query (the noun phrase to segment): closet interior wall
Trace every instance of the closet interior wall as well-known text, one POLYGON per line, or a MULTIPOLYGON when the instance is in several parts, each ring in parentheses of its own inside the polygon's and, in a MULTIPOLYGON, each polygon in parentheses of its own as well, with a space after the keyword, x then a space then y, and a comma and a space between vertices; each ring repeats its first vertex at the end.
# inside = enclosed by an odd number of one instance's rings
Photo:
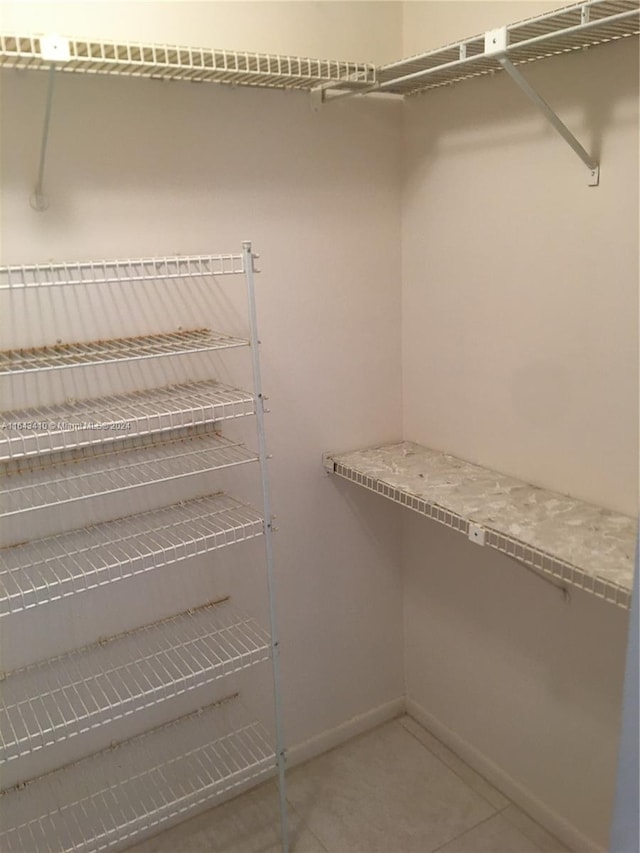
POLYGON ((552 0, 453 0, 449 2, 441 0, 423 0, 419 2, 402 2, 402 57, 408 57, 441 47, 508 24, 544 14, 571 4, 552 0))
MULTIPOLYGON (((50 210, 36 214, 27 202, 36 174, 47 81, 45 74, 1 73, 2 263, 218 251, 250 237, 265 269, 257 281, 264 385, 273 409, 267 420, 274 511, 280 531, 275 540, 286 735, 294 759, 323 749, 401 708, 406 686, 409 710, 544 823, 582 850, 605 848, 612 802, 627 621, 626 612, 574 590, 568 607, 559 592, 500 555, 461 541, 452 533, 322 473, 322 450, 356 448, 406 438, 628 514, 636 513, 638 143, 637 40, 531 65, 525 72, 580 137, 602 156, 601 184, 589 189, 581 165, 501 74, 398 102, 352 98, 312 111, 305 93, 62 75, 57 84, 46 171, 50 210)), ((225 34, 222 19, 211 40, 215 46, 387 61, 545 10, 550 3, 255 3, 290 18, 287 26, 264 28, 264 17, 230 15, 235 31, 225 34), (313 28, 319 9, 349 7, 349 47, 333 27, 313 28), (323 48, 309 42, 314 32, 326 40, 323 48), (437 35, 426 24, 436 13, 437 35)), ((146 40, 201 42, 212 21, 197 17, 221 3, 141 3, 127 24, 147 32, 146 40)), ((99 634, 105 601, 95 595, 82 610, 70 610, 60 644, 75 647, 99 634)), ((139 588, 133 597, 109 600, 125 627, 165 615, 168 605, 139 588)), ((35 634, 17 638, 3 628, 2 649, 17 648, 25 660, 40 656, 48 628, 34 626, 35 634)), ((85 36, 88 4, 14 4, 14 16, 60 8, 85 36)), ((124 33, 104 3, 104 38, 141 38, 143 32, 124 33)), ((40 27, 15 18, 8 30, 66 29, 52 21, 40 27)), ((46 317, 33 333, 47 337, 46 317)))
MULTIPOLYGON (((638 354, 638 39, 631 40, 528 66, 526 76, 602 163, 600 187, 587 187, 585 169, 506 76, 474 80, 407 100, 404 105, 403 207, 403 436, 523 480, 633 516, 637 516, 638 354)), ((410 707, 436 734, 440 734, 545 823, 581 850, 607 846, 613 798, 628 614, 576 589, 567 607, 560 592, 506 558, 468 543, 452 532, 406 513, 403 518, 403 552, 406 686, 410 707)), ((439 4, 441 28, 449 9, 451 37, 458 24, 456 3, 439 4)), ((414 49, 421 32, 412 29, 414 49)))
MULTIPOLYGON (((401 587, 397 569, 399 519, 390 523, 387 508, 373 498, 345 512, 318 463, 327 442, 336 446, 395 438, 400 430, 400 267, 399 145, 401 104, 346 102, 340 109, 312 113, 306 93, 61 75, 57 82, 44 181, 51 205, 44 214, 28 206, 38 160, 47 74, 2 73, 2 263, 160 255, 225 250, 250 237, 263 270, 256 281, 264 388, 272 413, 267 416, 273 511, 278 516, 274 550, 285 691, 284 726, 288 746, 322 735, 309 749, 324 749, 346 735, 333 730, 361 714, 365 728, 402 705, 401 587)), ((1 626, 4 667, 53 654, 47 637, 58 647, 75 648, 101 635, 115 617, 122 629, 161 618, 174 608, 170 592, 161 597, 155 584, 132 584, 130 594, 87 593, 82 608, 53 604, 52 618, 17 637, 16 626, 1 626)), ((190 583, 193 578, 174 572, 180 602, 191 595, 196 602, 208 578, 203 569, 196 590, 190 583)), ((51 340, 48 305, 34 323, 34 337, 51 340)), ((93 318, 96 330, 109 322, 98 305, 93 318)), ((230 563, 226 576, 232 585, 243 583, 230 563)), ((220 307, 228 314, 219 325, 228 329, 234 303, 220 307)), ((12 317, 2 315, 2 335, 10 336, 12 317)), ((70 298, 74 310, 74 295, 47 293, 46 300, 70 298)), ((159 570, 168 584, 171 571, 159 570)), ((161 318, 171 326, 180 318, 161 318)))

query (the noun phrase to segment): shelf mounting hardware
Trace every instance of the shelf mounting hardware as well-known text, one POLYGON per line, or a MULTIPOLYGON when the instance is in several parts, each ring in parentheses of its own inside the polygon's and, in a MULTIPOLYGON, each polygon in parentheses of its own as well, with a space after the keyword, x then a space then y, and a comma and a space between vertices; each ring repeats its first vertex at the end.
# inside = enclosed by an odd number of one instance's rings
POLYGON ((56 69, 56 62, 70 61, 70 40, 54 35, 40 37, 40 51, 42 59, 51 62, 49 69, 49 77, 39 163, 37 179, 34 192, 30 199, 30 204, 33 209, 41 212, 47 209, 49 205, 48 197, 43 193, 43 182, 54 89, 56 69))
POLYGON ((564 604, 568 605, 572 603, 571 594, 568 587, 559 580, 537 568, 529 565, 511 554, 506 554, 506 556, 520 566, 528 571, 534 576, 559 590, 562 594, 564 604))
POLYGON ((521 90, 538 108, 556 131, 569 145, 587 167, 589 171, 588 186, 599 186, 599 162, 590 155, 549 105, 538 93, 510 60, 507 56, 508 44, 508 31, 506 27, 485 32, 485 54, 494 56, 502 67, 521 90))

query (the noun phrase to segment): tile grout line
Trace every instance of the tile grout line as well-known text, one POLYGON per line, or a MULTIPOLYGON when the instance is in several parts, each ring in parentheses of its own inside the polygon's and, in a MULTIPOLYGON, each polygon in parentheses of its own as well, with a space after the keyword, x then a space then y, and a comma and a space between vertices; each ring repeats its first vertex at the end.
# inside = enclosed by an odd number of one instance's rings
MULTIPOLYGON (((514 803, 505 795, 472 768, 468 768, 479 777, 486 785, 495 789, 503 797, 508 801, 506 805, 499 807, 496 806, 484 795, 475 790, 456 770, 451 767, 422 741, 419 737, 407 728, 399 720, 401 727, 437 760, 452 773, 468 788, 485 802, 494 810, 494 814, 498 814, 514 803)), ((449 749, 443 742, 433 736, 445 749, 449 749)), ((460 762, 467 764, 463 760, 456 756, 460 762)))
MULTIPOLYGON (((519 810, 531 821, 537 825, 537 822, 526 813, 520 807, 480 774, 471 768, 472 772, 485 782, 489 786, 493 788, 507 801, 505 805, 497 807, 482 794, 475 790, 456 770, 451 767, 425 744, 420 738, 409 729, 399 720, 401 726, 409 734, 465 784, 475 794, 489 804, 495 811, 491 817, 498 815, 502 815, 504 820, 512 827, 518 831, 539 850, 544 853, 544 848, 540 847, 538 841, 533 838, 531 834, 503 813, 512 807, 519 810)), ((540 825, 540 830, 548 835, 568 853, 572 853, 557 838, 544 827, 540 825)), ((450 750, 443 742, 430 732, 428 733, 442 745, 444 749, 450 750)), ((462 762, 466 764, 459 756, 455 756, 462 762)), ((477 825, 484 823, 484 820, 477 825)))
POLYGON ((488 816, 471 827, 467 828, 462 832, 452 837, 442 844, 428 853, 437 853, 451 843, 463 837, 470 832, 475 831, 476 829, 494 818, 498 812, 495 813, 488 816))
MULTIPOLYGON (((298 830, 299 830, 298 834, 302 834, 302 831, 306 829, 314 838, 318 843, 322 849, 323 853, 333 853, 324 843, 298 811, 293 803, 292 803, 287 796, 287 804, 289 816, 290 817, 292 812, 299 818, 298 830)), ((291 822, 289 819, 289 829, 291 822)))

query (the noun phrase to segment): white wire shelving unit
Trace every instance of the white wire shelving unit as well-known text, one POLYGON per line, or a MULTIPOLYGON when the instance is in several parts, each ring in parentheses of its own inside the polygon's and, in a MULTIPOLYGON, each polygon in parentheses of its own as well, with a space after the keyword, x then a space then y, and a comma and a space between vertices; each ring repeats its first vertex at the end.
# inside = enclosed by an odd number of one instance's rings
MULTIPOLYGON (((37 177, 31 203, 35 210, 45 211, 50 203, 43 190, 44 174, 55 81, 57 73, 118 76, 201 83, 212 83, 273 89, 313 90, 319 87, 346 84, 351 89, 371 86, 376 80, 375 64, 340 60, 318 59, 293 56, 163 44, 122 43, 89 39, 71 39, 56 35, 0 33, 0 68, 23 70, 48 71, 49 81, 37 177)), ((21 286, 19 274, 12 279, 21 286)), ((82 276, 91 271, 85 266, 82 276)))
MULTIPOLYGON (((374 64, 163 45, 124 44, 36 35, 0 34, 0 67, 48 71, 52 68, 66 72, 229 83, 248 86, 353 91, 366 94, 376 91, 399 95, 415 94, 439 86, 498 71, 502 68, 483 33, 433 50, 379 66, 374 64)), ((588 0, 505 26, 507 40, 502 49, 514 64, 527 63, 636 35, 640 32, 638 0, 588 0)))
POLYGON ((0 765, 137 712, 270 658, 270 637, 254 620, 223 602, 204 606, 196 610, 182 614, 8 674, 3 681, 0 708, 0 728, 2 743, 0 765))
POLYGON ((63 72, 219 83, 260 87, 309 90, 324 83, 343 83, 366 85, 375 81, 375 65, 350 61, 308 58, 294 56, 158 44, 148 44, 59 38, 36 35, 0 35, 0 67, 47 71, 53 66, 63 72))
POLYGON ((327 471, 465 535, 473 542, 502 552, 524 567, 560 586, 568 600, 568 587, 575 587, 622 608, 629 609, 637 525, 635 519, 535 486, 444 453, 406 441, 345 453, 326 453, 323 461, 327 471))
POLYGON ((253 396, 248 392, 213 381, 202 381, 137 392, 109 396, 88 400, 70 401, 60 405, 0 412, 0 461, 4 462, 96 445, 101 446, 136 436, 150 436, 181 428, 205 425, 213 426, 217 422, 256 414, 253 396))
POLYGON ((153 282, 218 277, 230 275, 241 275, 244 271, 244 260, 241 253, 213 255, 186 255, 173 257, 69 262, 63 262, 22 265, 11 265, 0 268, 0 290, 22 290, 36 288, 89 284, 114 284, 147 281, 153 282))
MULTIPOLYGON (((639 0, 588 0, 378 67, 369 63, 181 46, 73 39, 51 34, 0 34, 0 68, 49 72, 49 81, 37 178, 30 202, 36 210, 45 211, 50 203, 44 191, 44 175, 55 79, 58 72, 190 81, 268 88, 308 90, 316 107, 327 99, 379 93, 404 97, 504 69, 589 168, 589 186, 599 185, 599 161, 583 147, 543 98, 530 85, 517 66, 638 35, 640 28, 639 0)), ((0 288, 28 287, 33 279, 20 270, 8 269, 0 288)), ((85 264, 66 272, 83 280, 95 274, 107 282, 110 272, 85 264)), ((193 267, 197 270, 199 261, 196 256, 193 267)))
POLYGON ((249 506, 221 493, 87 527, 0 550, 0 617, 17 613, 138 575, 262 535, 264 522, 262 515, 249 506))
POLYGON ((2 853, 63 853, 92 853, 96 851, 123 849, 143 833, 162 828, 166 822, 184 816, 203 804, 212 804, 235 789, 260 780, 273 772, 277 760, 268 735, 261 724, 228 707, 235 704, 232 695, 227 703, 219 703, 138 736, 7 792, 0 796, 0 824, 5 828, 2 853))
POLYGON ((499 53, 492 49, 491 40, 487 41, 485 33, 430 51, 378 67, 377 73, 376 90, 399 95, 411 95, 503 70, 497 55, 506 55, 516 65, 573 52, 636 35, 640 32, 640 6, 637 0, 591 0, 505 26, 505 40, 499 53))
POLYGON ((589 0, 583 2, 489 31, 482 34, 379 67, 376 71, 376 81, 368 87, 354 87, 349 92, 344 84, 326 84, 317 88, 314 95, 320 104, 327 98, 342 98, 357 94, 383 93, 400 97, 422 94, 432 89, 455 84, 468 79, 504 71, 565 141, 588 169, 588 186, 599 186, 600 164, 597 158, 584 147, 547 102, 523 75, 520 67, 539 60, 578 51, 636 36, 640 33, 640 0, 589 0))
POLYGON ((264 542, 269 624, 267 631, 222 595, 184 612, 103 636, 51 658, 43 654, 1 675, 0 760, 6 778, 23 780, 0 792, 0 846, 3 851, 116 850, 131 843, 138 835, 204 806, 265 775, 278 774, 283 852, 288 850, 277 626, 273 577, 272 523, 255 302, 254 255, 248 242, 241 253, 0 267, 0 289, 11 295, 40 287, 49 288, 99 288, 125 282, 181 282, 200 277, 212 287, 220 276, 243 276, 247 295, 247 340, 202 329, 0 353, 0 371, 16 382, 26 373, 104 365, 113 361, 182 356, 238 347, 249 347, 254 385, 250 392, 210 379, 3 412, 0 416, 0 466, 3 476, 3 516, 7 539, 0 548, 0 616, 10 631, 23 618, 59 601, 117 586, 126 597, 128 579, 151 580, 157 568, 181 563, 260 536, 264 542), (95 736, 105 738, 116 723, 136 733, 172 713, 172 700, 201 704, 207 690, 226 693, 224 678, 259 664, 272 667, 275 710, 272 736, 258 722, 234 721, 240 712, 238 695, 211 706, 125 740, 119 733, 114 748, 96 753, 95 736), (256 462, 263 505, 258 510, 215 488, 202 497, 202 477, 256 462), (225 421, 254 417, 258 450, 220 433, 225 421), (142 488, 164 496, 161 507, 120 515, 142 488), (21 540, 23 530, 41 530, 32 511, 56 512, 56 533, 21 540), (90 499, 113 495, 119 500, 98 506, 89 526, 79 527, 77 508, 90 499), (70 740, 83 759, 61 766, 70 740), (144 723, 151 708, 154 722, 144 723))
POLYGON ((249 345, 246 340, 204 329, 197 329, 120 339, 52 345, 28 349, 3 351, 0 355, 0 375, 107 364, 115 362, 134 361, 165 356, 184 355, 249 345))
POLYGON ((240 443, 226 438, 216 433, 208 434, 197 428, 193 430, 179 430, 179 436, 162 442, 144 443, 144 439, 124 440, 129 446, 124 449, 112 444, 107 451, 99 452, 96 447, 89 448, 93 455, 88 458, 72 458, 66 462, 35 468, 36 458, 30 457, 27 464, 34 470, 13 472, 5 477, 3 513, 5 517, 48 507, 61 505, 182 479, 191 476, 258 461, 258 456, 240 443))

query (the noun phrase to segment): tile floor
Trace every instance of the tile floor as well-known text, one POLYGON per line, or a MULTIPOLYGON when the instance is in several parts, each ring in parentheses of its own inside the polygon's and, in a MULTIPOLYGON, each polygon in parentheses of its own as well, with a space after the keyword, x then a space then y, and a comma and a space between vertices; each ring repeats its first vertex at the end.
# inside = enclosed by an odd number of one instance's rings
MULTIPOLYGON (((291 770, 287 775, 291 845, 291 853, 541 853, 559 853, 568 849, 526 815, 410 717, 404 716, 374 729, 321 756, 291 770)), ((270 782, 129 849, 131 853, 274 853, 280 850, 276 783, 270 782)))

